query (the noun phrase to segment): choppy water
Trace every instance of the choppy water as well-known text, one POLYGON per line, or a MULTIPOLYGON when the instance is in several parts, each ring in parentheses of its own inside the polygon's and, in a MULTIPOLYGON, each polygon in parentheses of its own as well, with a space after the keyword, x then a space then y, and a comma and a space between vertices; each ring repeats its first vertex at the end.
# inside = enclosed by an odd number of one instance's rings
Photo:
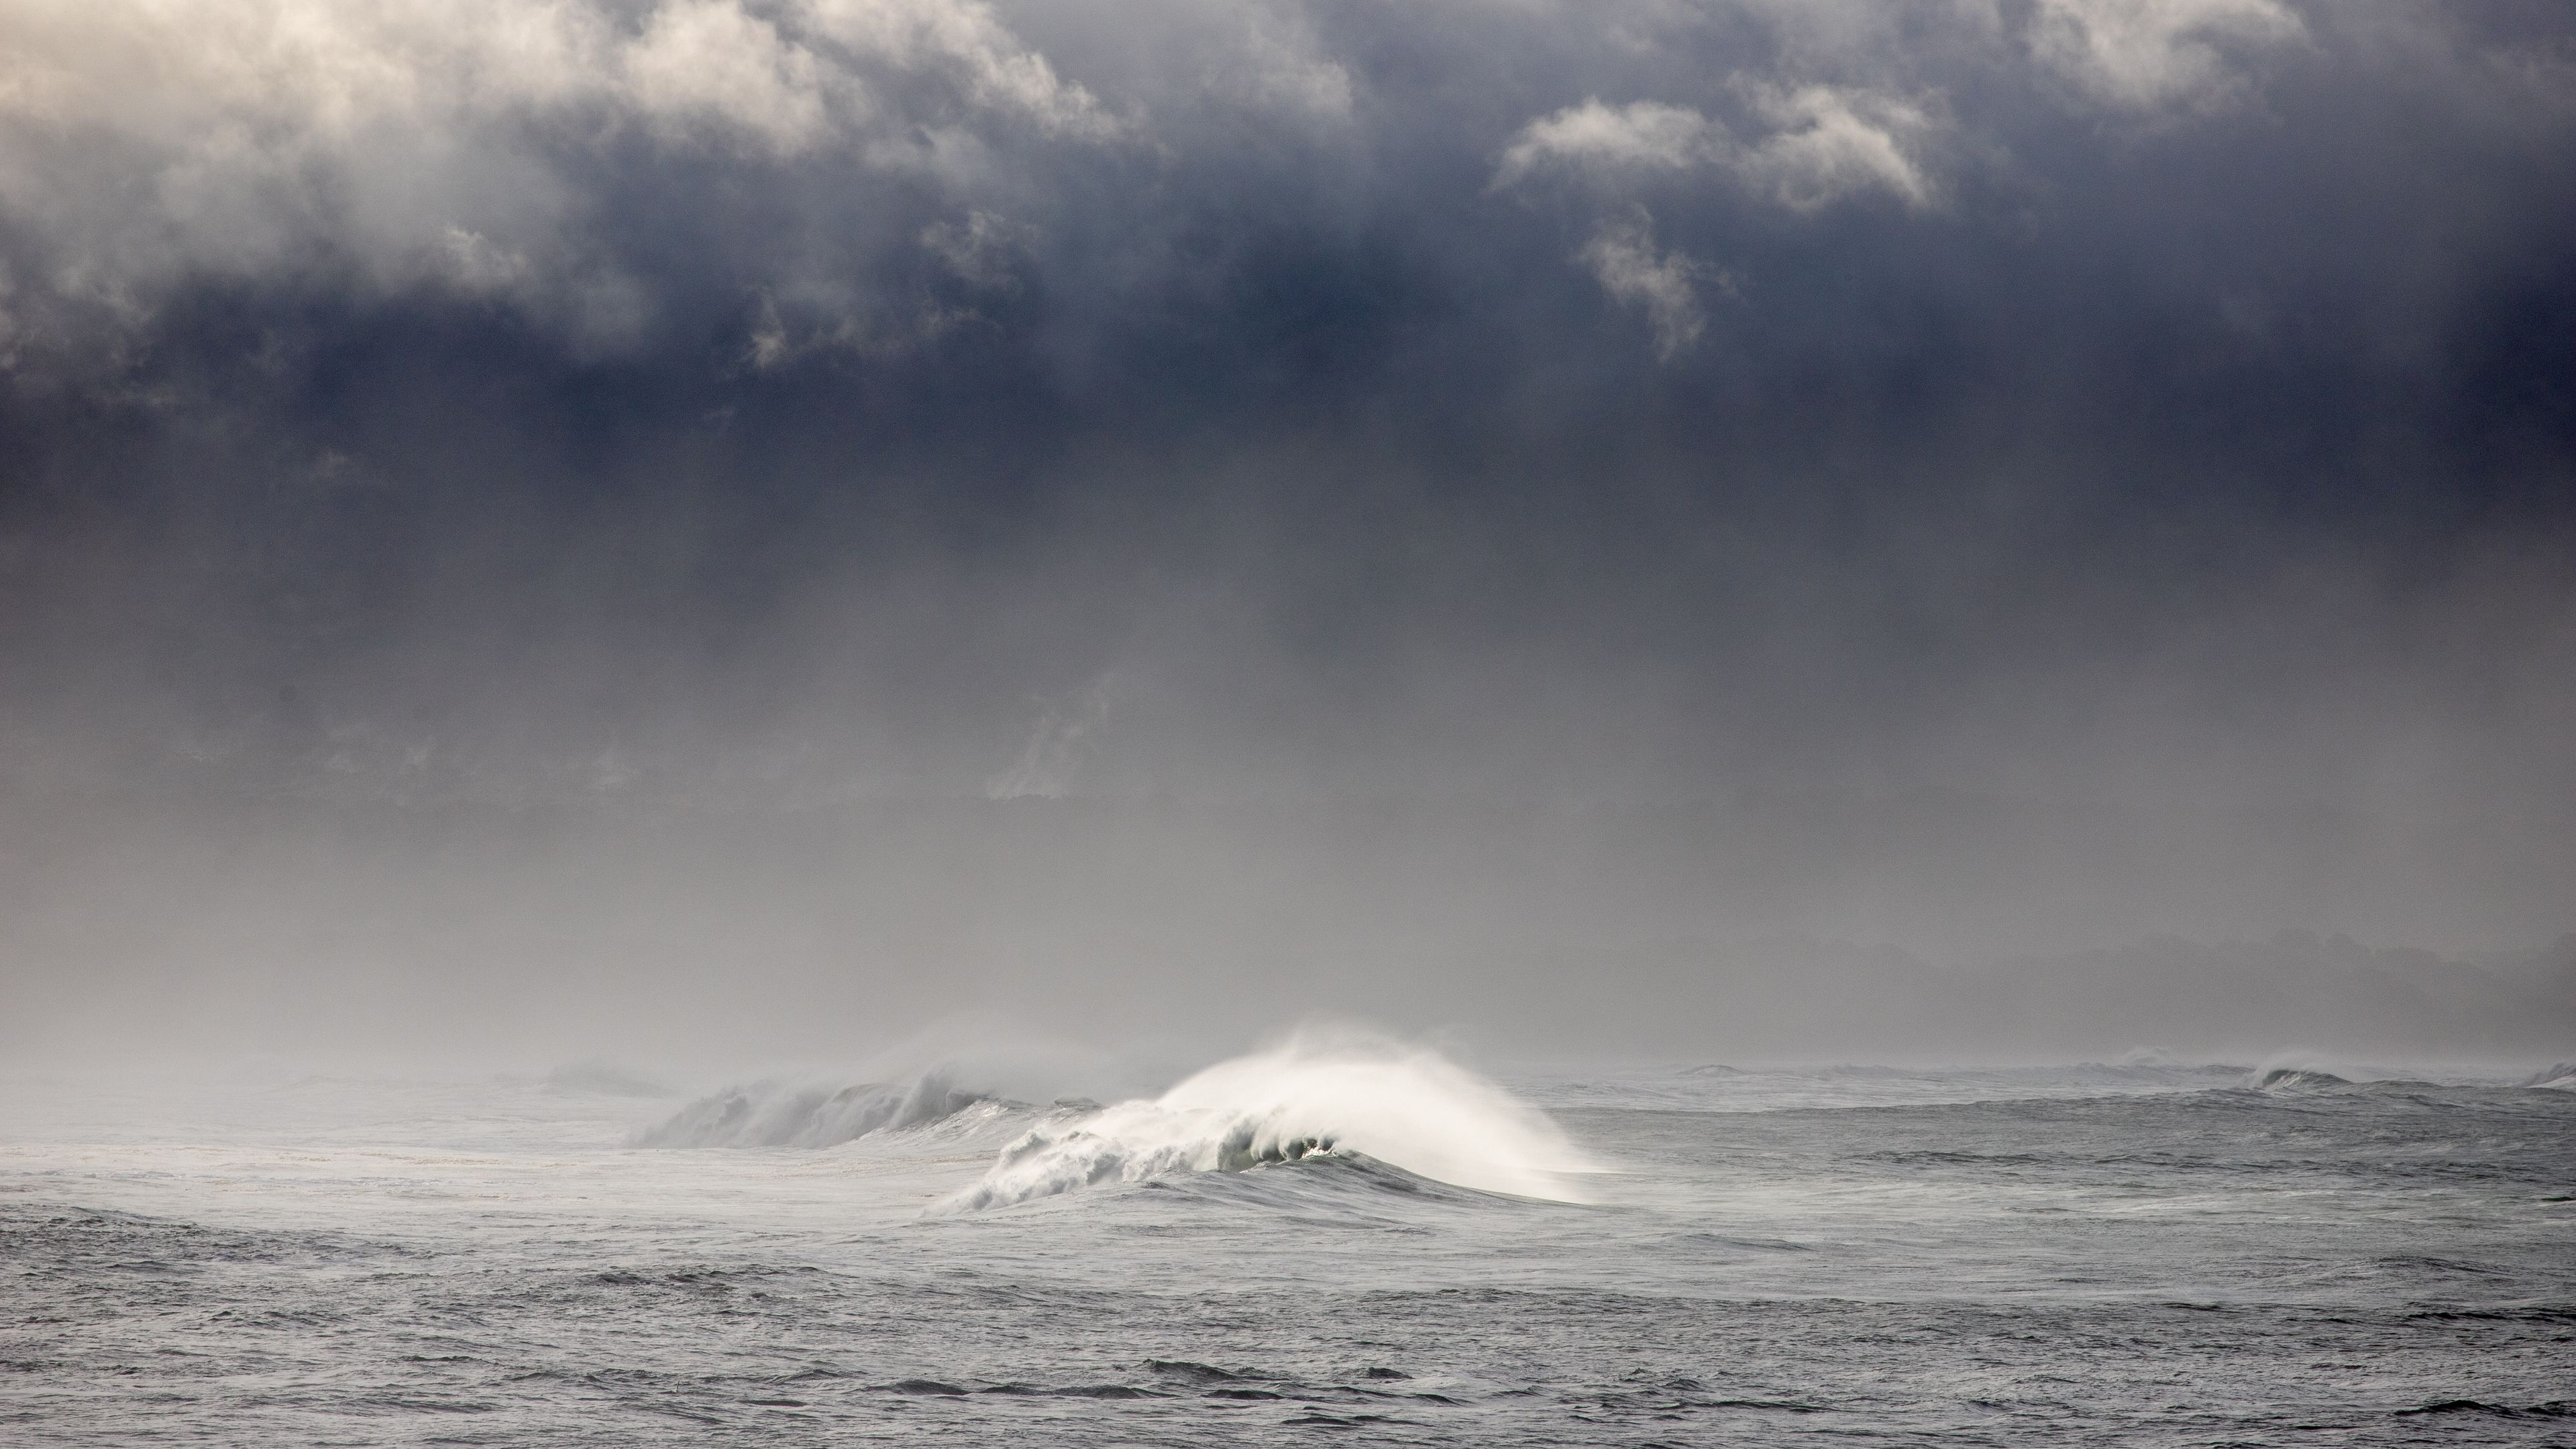
POLYGON ((2168 1065, 1970 1073, 1648 1071, 1513 1079, 1509 1098, 1428 1058, 1352 1074, 1331 1061, 1258 1061, 1158 1103, 1040 1108, 990 1100, 954 1076, 834 1093, 829 1084, 660 1101, 593 1078, 451 1082, 313 1079, 123 1094, 40 1080, 10 1082, 0 1132, 0 1440, 13 1444, 1297 1443, 1696 1444, 1831 1442, 2554 1444, 2576 1443, 2576 1091, 2498 1082, 2352 1081, 2168 1065))

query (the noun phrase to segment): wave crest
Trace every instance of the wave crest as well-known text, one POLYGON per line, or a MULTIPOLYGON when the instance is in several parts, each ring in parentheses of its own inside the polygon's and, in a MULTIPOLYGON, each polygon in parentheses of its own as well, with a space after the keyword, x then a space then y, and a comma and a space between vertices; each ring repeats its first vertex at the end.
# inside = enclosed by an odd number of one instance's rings
POLYGON ((1483 1191, 1564 1201, 1587 1201, 1576 1178, 1602 1169, 1573 1146, 1547 1116, 1434 1052, 1365 1038, 1309 1036, 1207 1068, 1156 1098, 1133 1100, 1043 1123, 1004 1149, 983 1179, 951 1200, 948 1206, 969 1210, 1011 1205, 1094 1185, 1197 1172, 1238 1172, 1323 1155, 1361 1154, 1418 1176, 1483 1191))

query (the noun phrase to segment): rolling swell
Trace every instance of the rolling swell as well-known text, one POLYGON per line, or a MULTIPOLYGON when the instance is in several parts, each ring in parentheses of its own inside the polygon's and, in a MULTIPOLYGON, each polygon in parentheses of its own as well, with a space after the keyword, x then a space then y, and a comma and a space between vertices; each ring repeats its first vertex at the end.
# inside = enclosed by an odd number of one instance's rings
POLYGON ((1599 1170, 1546 1116, 1435 1053, 1370 1039, 1305 1035, 1277 1048, 1211 1066, 1162 1094, 1044 1122, 1004 1149, 983 1179, 950 1200, 947 1207, 969 1210, 1003 1207, 1093 1186, 1344 1159, 1365 1163, 1363 1174, 1381 1172, 1492 1193, 1567 1201, 1587 1200, 1577 1178, 1599 1170))
POLYGON ((637 1132, 631 1144, 642 1147, 830 1147, 880 1131, 929 1125, 987 1105, 1000 1105, 1000 1098, 960 1087, 936 1069, 899 1084, 864 1083, 837 1087, 764 1082, 730 1088, 693 1101, 665 1121, 637 1132))

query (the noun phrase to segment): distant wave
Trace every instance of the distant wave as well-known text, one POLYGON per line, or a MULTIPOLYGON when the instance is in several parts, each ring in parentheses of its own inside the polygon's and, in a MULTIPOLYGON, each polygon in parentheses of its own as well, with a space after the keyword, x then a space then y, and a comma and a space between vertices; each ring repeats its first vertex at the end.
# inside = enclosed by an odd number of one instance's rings
POLYGON ((2430 1065, 2393 1066, 2324 1060, 2302 1054, 2277 1057, 2246 1073, 2245 1086, 2274 1093, 2474 1090, 2519 1085, 2549 1085, 2552 1077, 2576 1072, 2576 1066, 2561 1065, 2536 1077, 2517 1080, 2487 1068, 2434 1066, 2430 1065))
POLYGON ((954 1118, 973 1109, 1000 1105, 997 1097, 960 1087, 935 1069, 901 1083, 838 1086, 765 1082, 732 1088, 695 1100, 666 1120, 635 1135, 633 1145, 647 1147, 829 1147, 881 1131, 921 1126, 954 1118))
POLYGON ((2322 1090, 2350 1087, 2350 1079, 2320 1069, 2289 1067, 2276 1067, 2260 1071, 2250 1084, 2257 1090, 2274 1091, 2322 1090))
POLYGON ((2365 1069, 2346 1067, 2331 1071, 2314 1066, 2277 1066, 2248 1073, 2243 1085, 2258 1091, 2275 1094, 2370 1094, 2449 1095, 2520 1087, 2576 1092, 2576 1064, 2561 1064, 2531 1076, 2508 1076, 2489 1068, 2445 1069, 2365 1069))
POLYGON ((2344 1092, 2433 1085, 2441 1073, 2422 1068, 2391 1067, 2301 1050, 2278 1052, 2247 1072, 2245 1085, 2256 1090, 2281 1093, 2316 1092, 2344 1092))
POLYGON ((1132 1182, 1185 1173, 1230 1172, 1294 1163, 1313 1156, 1359 1154, 1418 1177, 1482 1191, 1567 1201, 1586 1200, 1577 1178, 1602 1169, 1576 1149, 1545 1115, 1434 1052, 1366 1038, 1307 1034, 1274 1049, 1211 1066, 1154 1099, 1133 1100, 1044 1122, 1005 1149, 983 1179, 950 1201, 952 1208, 979 1209, 1021 1203, 1093 1185, 1132 1182))

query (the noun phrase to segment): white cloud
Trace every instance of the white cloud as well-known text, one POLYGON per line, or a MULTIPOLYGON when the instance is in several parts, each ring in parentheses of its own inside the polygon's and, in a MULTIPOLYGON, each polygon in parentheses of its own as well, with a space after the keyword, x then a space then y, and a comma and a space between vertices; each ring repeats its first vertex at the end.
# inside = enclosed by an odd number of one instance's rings
POLYGON ((2033 54, 2098 99, 2131 110, 2148 110, 2173 105, 2214 106, 2235 98, 2245 80, 2229 58, 2233 49, 2283 44, 2302 38, 2307 31, 2297 15, 2279 0, 2040 0, 2031 39, 2033 54))
POLYGON ((1697 344, 1705 329, 1705 315, 1699 298, 1699 283, 1706 279, 1727 286, 1724 275, 1678 251, 1659 251, 1653 233, 1651 216, 1639 207, 1626 216, 1604 220, 1577 256, 1616 302, 1643 308, 1654 332, 1657 357, 1668 361, 1697 344))
POLYGON ((444 229, 441 244, 447 260, 447 275, 459 289, 471 293, 504 293, 527 280, 531 269, 527 259, 517 252, 498 247, 478 233, 451 224, 444 229))
POLYGON ((1232 94, 1318 117, 1348 120, 1354 97, 1350 75, 1341 64, 1317 52, 1319 42, 1301 13, 1282 14, 1272 6, 1248 5, 1241 12, 1241 29, 1226 54, 1218 56, 1218 72, 1232 94))
POLYGON ((981 0, 802 0, 801 15, 815 32, 855 52, 905 70, 941 69, 958 77, 974 103, 1020 114, 1053 132, 1096 138, 1113 136, 1121 127, 1083 87, 1060 80, 1046 57, 1022 45, 981 0))
MULTIPOLYGON (((1804 213, 1871 192, 1892 196, 1912 209, 1932 206, 1938 191, 1922 155, 1944 128, 1924 105, 1861 89, 1812 84, 1792 88, 1746 80, 1735 87, 1768 130, 1749 146, 1697 109, 1648 101, 1613 108, 1595 98, 1527 123, 1504 150, 1491 186, 1504 189, 1552 169, 1615 185, 1647 173, 1712 171, 1786 209, 1804 213)), ((1649 214, 1641 207, 1603 221, 1577 256, 1615 301, 1644 309, 1653 328, 1658 356, 1668 361, 1695 345, 1706 328, 1699 284, 1725 276, 1677 251, 1658 250, 1649 214)))
POLYGON ((750 15, 730 0, 679 0, 655 12, 638 40, 624 47, 621 56, 627 93, 641 113, 666 120, 707 123, 737 131, 783 153, 804 149, 823 138, 832 125, 825 88, 848 83, 830 75, 813 51, 786 41, 773 24, 750 15))
POLYGON ((655 300, 603 260, 589 150, 621 134, 775 161, 822 157, 844 167, 904 170, 956 189, 992 172, 978 129, 1017 127, 1080 144, 1113 140, 1123 125, 1017 38, 978 0, 339 0, 15 0, 0 7, 0 203, 15 235, 18 334, 101 332, 147 320, 158 297, 190 279, 329 278, 391 291, 427 284, 511 299, 601 346, 644 325, 655 300))
POLYGON ((1755 81, 1740 87, 1769 131, 1750 145, 1739 142, 1726 127, 1693 108, 1646 101, 1613 108, 1594 98, 1526 124, 1504 151, 1492 184, 1504 189, 1551 168, 1611 181, 1644 173, 1715 169, 1792 210, 1811 211, 1852 196, 1879 190, 1915 207, 1930 205, 1937 194, 1921 153, 1942 128, 1923 105, 1868 91, 1818 84, 1787 88, 1755 81))
POLYGON ((1613 108, 1594 98, 1526 124, 1505 150, 1492 185, 1507 188, 1543 169, 1555 167, 1596 173, 1653 170, 1681 170, 1720 160, 1732 152, 1735 143, 1723 127, 1693 108, 1643 101, 1613 108))
POLYGON ((1784 206, 1807 212, 1863 192, 1882 191, 1915 208, 1930 205, 1935 198, 1934 186, 1919 156, 1926 143, 1940 128, 1920 105, 1865 91, 1813 84, 1791 89, 1755 87, 1755 107, 1776 129, 1734 162, 1741 174, 1784 206))
POLYGON ((924 228, 919 238, 924 249, 940 259, 957 278, 975 286, 1006 290, 1014 286, 1013 264, 1035 237, 1035 228, 1016 224, 982 210, 971 210, 963 222, 935 222, 924 228))

